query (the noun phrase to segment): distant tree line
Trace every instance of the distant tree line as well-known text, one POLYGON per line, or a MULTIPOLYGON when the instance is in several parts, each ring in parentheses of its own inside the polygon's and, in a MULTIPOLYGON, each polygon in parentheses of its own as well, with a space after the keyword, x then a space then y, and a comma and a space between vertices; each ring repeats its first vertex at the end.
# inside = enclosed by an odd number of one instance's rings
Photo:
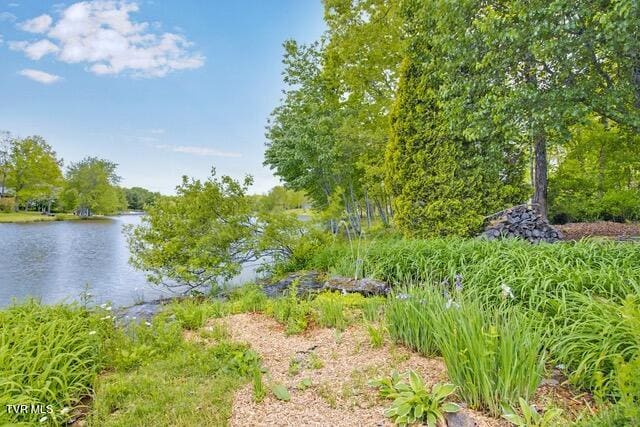
POLYGON ((90 216, 94 214, 113 214, 129 209, 140 210, 160 195, 141 188, 124 189, 119 186, 120 178, 116 173, 117 163, 95 157, 87 157, 80 161, 71 163, 63 170, 63 160, 58 158, 52 147, 40 136, 18 138, 4 131, 0 136, 0 201, 0 210, 34 210, 49 214, 53 211, 73 212, 81 216, 90 216))
POLYGON ((325 0, 326 32, 317 42, 305 45, 289 40, 284 45, 284 82, 288 85, 280 105, 275 108, 267 128, 265 163, 292 189, 305 191, 316 207, 337 212, 357 230, 363 219, 395 224, 406 233, 418 235, 472 234, 480 227, 485 216, 509 206, 531 201, 541 214, 560 220, 611 219, 640 219, 640 169, 638 151, 640 128, 640 60, 637 36, 640 31, 640 3, 629 0, 587 2, 510 0, 493 4, 477 0, 457 2, 413 0, 325 0))

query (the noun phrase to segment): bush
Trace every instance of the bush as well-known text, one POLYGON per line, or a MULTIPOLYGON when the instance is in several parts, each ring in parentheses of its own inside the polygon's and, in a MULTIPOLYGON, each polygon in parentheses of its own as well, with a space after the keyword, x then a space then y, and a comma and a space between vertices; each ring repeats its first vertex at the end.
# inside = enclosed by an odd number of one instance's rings
POLYGON ((11 213, 9 212, 14 212, 15 208, 15 199, 11 197, 2 197, 4 198, 0 198, 0 212, 11 213))
POLYGON ((223 303, 219 301, 211 301, 194 298, 186 298, 169 304, 166 309, 169 314, 173 314, 183 328, 191 330, 195 330, 203 326, 207 319, 214 317, 221 317, 225 312, 223 303))
POLYGON ((313 306, 316 310, 318 324, 323 327, 335 328, 342 331, 347 327, 348 323, 347 317, 345 315, 345 307, 342 300, 342 296, 338 293, 324 293, 317 296, 313 302, 313 306))

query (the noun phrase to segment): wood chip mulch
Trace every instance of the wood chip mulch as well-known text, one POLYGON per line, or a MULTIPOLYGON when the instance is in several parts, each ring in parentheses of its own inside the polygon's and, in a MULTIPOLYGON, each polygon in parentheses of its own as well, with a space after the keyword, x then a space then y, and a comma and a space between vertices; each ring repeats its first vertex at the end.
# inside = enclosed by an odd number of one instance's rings
MULTIPOLYGON (((369 380, 388 375, 394 370, 401 372, 412 369, 420 373, 428 386, 447 381, 446 369, 441 358, 425 358, 400 346, 389 343, 375 349, 370 346, 368 333, 362 325, 352 325, 343 332, 322 328, 313 328, 302 335, 287 336, 282 326, 269 317, 261 314, 239 314, 212 321, 222 321, 227 324, 233 341, 248 343, 261 357, 263 365, 267 370, 264 380, 267 384, 279 383, 287 387, 291 395, 291 401, 280 401, 270 392, 261 403, 255 403, 251 383, 235 393, 230 425, 235 426, 387 426, 392 424, 384 415, 384 410, 390 403, 377 397, 377 391, 367 384, 369 380), (307 388, 300 386, 303 379, 311 380, 311 385, 307 388)), ((490 418, 469 409, 462 409, 479 427, 507 426, 507 421, 490 418)))
POLYGON ((565 240, 578 240, 585 237, 603 237, 624 240, 640 236, 640 224, 636 223, 621 223, 606 221, 597 221, 599 222, 581 223, 571 223, 553 226, 562 232, 565 240))

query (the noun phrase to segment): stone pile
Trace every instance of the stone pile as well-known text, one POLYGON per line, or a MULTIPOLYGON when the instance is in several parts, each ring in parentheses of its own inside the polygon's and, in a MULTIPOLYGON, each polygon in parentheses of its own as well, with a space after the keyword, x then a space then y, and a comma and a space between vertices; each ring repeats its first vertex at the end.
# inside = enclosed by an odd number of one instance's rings
POLYGON ((521 205, 505 210, 500 217, 489 224, 484 231, 483 236, 490 240, 502 238, 518 238, 526 240, 533 243, 546 242, 553 243, 563 239, 561 232, 555 228, 545 219, 539 214, 525 205, 521 205))

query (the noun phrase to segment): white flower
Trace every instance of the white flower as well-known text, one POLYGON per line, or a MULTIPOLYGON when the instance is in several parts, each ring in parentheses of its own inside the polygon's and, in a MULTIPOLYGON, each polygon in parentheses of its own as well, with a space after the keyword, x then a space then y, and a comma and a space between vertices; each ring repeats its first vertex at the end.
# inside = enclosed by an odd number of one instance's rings
POLYGON ((106 305, 108 304, 104 303, 100 305, 100 308, 104 308, 108 306, 106 305))
POLYGON ((70 412, 71 409, 69 407, 65 407, 61 409, 60 413, 63 415, 65 415, 70 412))
POLYGON ((113 307, 109 306, 105 308, 107 311, 111 311, 113 309, 111 308, 113 307))
POLYGON ((153 325, 148 321, 145 321, 145 324, 150 327, 151 326, 153 325))
POLYGON ((511 299, 515 298, 515 297, 510 287, 505 284, 501 284, 502 296, 505 298, 510 297, 511 299))
POLYGON ((46 422, 48 418, 47 416, 44 416, 38 420, 40 421, 38 422, 42 423, 46 422))
POLYGON ((100 319, 103 320, 107 320, 111 318, 111 317, 112 316, 108 315, 100 319))
POLYGON ((138 318, 136 316, 132 316, 131 318, 132 320, 136 320, 138 318))
POLYGON ((91 336, 96 334, 97 332, 94 330, 91 331, 87 334, 91 336))

